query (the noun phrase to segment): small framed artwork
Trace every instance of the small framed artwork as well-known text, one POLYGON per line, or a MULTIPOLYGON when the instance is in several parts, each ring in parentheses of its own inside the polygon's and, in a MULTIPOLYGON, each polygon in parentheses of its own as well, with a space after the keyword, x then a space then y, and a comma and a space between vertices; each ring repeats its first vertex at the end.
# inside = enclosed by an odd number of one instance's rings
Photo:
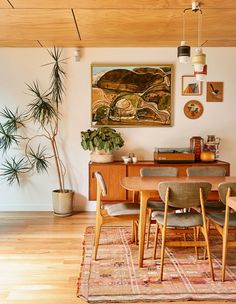
POLYGON ((146 65, 136 64, 93 64, 91 67, 92 87, 92 102, 91 117, 93 127, 103 126, 118 127, 166 127, 172 125, 172 98, 173 66, 170 64, 150 64, 146 65))
POLYGON ((191 100, 187 102, 184 107, 184 113, 188 118, 192 119, 196 119, 200 117, 202 115, 203 111, 203 106, 199 101, 195 100, 191 100))
POLYGON ((197 81, 194 75, 183 75, 182 78, 182 95, 185 96, 197 96, 202 95, 202 82, 198 81, 200 82, 197 81))
POLYGON ((207 94, 206 99, 207 97, 207 102, 222 102, 223 100, 223 91, 224 83, 222 82, 207 82, 207 94))

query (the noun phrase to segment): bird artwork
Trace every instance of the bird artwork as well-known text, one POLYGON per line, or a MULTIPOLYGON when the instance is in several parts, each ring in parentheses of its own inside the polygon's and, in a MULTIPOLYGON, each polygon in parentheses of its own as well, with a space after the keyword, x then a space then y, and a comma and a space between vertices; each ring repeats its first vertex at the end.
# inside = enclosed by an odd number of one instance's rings
POLYGON ((222 102, 223 100, 223 82, 207 82, 207 101, 210 102, 222 102))

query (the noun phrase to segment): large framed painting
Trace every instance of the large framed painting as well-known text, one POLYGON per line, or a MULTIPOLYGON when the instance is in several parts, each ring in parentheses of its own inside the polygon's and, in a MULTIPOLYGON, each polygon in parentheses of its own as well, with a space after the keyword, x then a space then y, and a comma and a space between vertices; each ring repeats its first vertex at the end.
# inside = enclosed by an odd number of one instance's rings
POLYGON ((157 64, 153 65, 108 65, 94 64, 91 66, 92 86, 92 127, 101 126, 128 127, 152 127, 171 126, 172 122, 172 99, 173 65, 161 65, 157 64))

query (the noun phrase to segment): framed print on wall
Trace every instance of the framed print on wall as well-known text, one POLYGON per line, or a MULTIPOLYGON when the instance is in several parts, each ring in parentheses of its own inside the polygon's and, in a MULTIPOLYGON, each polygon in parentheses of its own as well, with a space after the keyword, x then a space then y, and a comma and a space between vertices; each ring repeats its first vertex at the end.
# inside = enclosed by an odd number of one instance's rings
POLYGON ((131 64, 129 65, 91 64, 92 90, 92 105, 91 114, 93 127, 102 126, 127 127, 150 127, 171 126, 172 118, 172 81, 173 65, 158 64, 148 65, 137 65, 131 64))
POLYGON ((182 78, 182 95, 185 96, 197 96, 202 95, 202 82, 198 81, 200 82, 197 81, 194 75, 183 75, 182 78))
POLYGON ((207 82, 207 95, 206 97, 208 102, 222 102, 223 100, 223 87, 224 83, 222 82, 207 82))

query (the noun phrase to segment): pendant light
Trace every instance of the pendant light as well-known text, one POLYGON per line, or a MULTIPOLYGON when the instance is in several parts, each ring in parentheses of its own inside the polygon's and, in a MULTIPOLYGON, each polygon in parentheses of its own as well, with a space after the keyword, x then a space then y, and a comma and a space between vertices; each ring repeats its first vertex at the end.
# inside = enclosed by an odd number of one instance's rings
POLYGON ((194 67, 194 75, 196 76, 196 80, 199 81, 204 81, 206 77, 207 73, 206 56, 207 55, 203 53, 201 46, 202 23, 202 12, 198 3, 192 3, 192 10, 198 13, 198 46, 195 51, 195 55, 192 58, 192 63, 194 67))
POLYGON ((185 12, 189 9, 185 9, 183 12, 183 38, 181 42, 181 45, 178 47, 177 54, 180 63, 184 63, 187 64, 190 60, 191 51, 190 46, 188 46, 186 41, 185 38, 185 27, 186 23, 185 18, 185 12))

